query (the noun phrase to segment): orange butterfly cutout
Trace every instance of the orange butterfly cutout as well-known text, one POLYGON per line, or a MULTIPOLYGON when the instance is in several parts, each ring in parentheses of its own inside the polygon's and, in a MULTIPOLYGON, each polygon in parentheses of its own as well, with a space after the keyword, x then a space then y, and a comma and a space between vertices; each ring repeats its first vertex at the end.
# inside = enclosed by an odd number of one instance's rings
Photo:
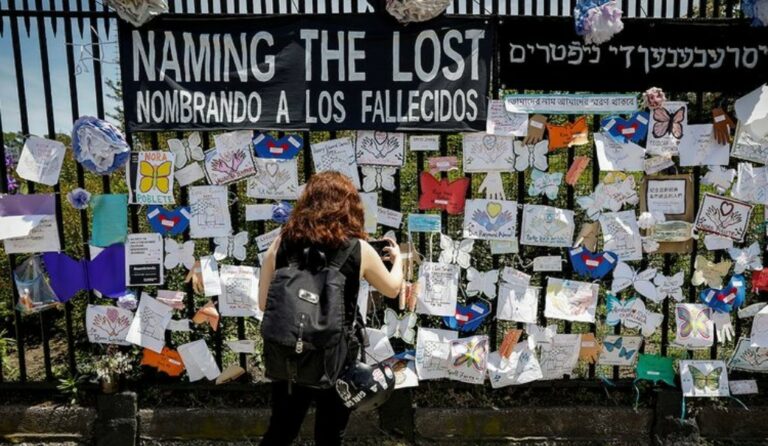
POLYGON ((185 369, 183 362, 179 353, 178 352, 167 347, 163 347, 161 354, 149 349, 144 349, 140 365, 143 365, 153 367, 160 371, 172 377, 177 377, 181 375, 185 369))
POLYGON ((588 129, 586 119, 587 118, 583 116, 578 118, 575 122, 562 125, 550 124, 546 124, 548 132, 549 143, 548 147, 549 151, 553 151, 557 149, 586 144, 588 143, 588 129))
POLYGON ((209 301, 196 313, 192 320, 196 324, 202 324, 207 322, 211 327, 213 331, 217 331, 220 317, 219 313, 216 308, 214 303, 211 301, 209 301))

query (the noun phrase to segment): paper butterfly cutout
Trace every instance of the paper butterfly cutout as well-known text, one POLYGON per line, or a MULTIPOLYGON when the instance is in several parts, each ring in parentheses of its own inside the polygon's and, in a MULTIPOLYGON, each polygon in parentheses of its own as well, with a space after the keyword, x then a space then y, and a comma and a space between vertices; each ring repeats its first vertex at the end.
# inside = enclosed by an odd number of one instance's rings
POLYGON ((147 219, 154 231, 163 235, 167 235, 174 236, 182 233, 189 227, 189 220, 191 217, 189 206, 179 207, 173 210, 169 210, 159 205, 151 205, 147 207, 147 219))
POLYGON ((79 290, 95 290, 108 297, 117 298, 126 294, 125 273, 125 252, 123 244, 114 244, 102 250, 93 260, 76 260, 63 253, 57 252, 42 253, 43 261, 50 280, 50 284, 58 300, 62 302, 69 301, 79 290))
POLYGON ((741 274, 746 270, 757 271, 763 269, 761 254, 761 249, 758 243, 756 241, 746 249, 741 249, 733 247, 727 249, 729 255, 734 261, 734 274, 741 274))
POLYGON ((488 351, 488 338, 483 336, 479 336, 468 339, 460 339, 451 341, 450 348, 454 367, 458 367, 465 366, 469 368, 473 368, 480 372, 485 371, 488 351))
POLYGON ((623 337, 618 337, 614 342, 610 342, 606 340, 603 340, 603 345, 607 352, 612 352, 616 349, 619 349, 618 355, 619 359, 623 359, 630 360, 638 350, 636 349, 631 350, 627 350, 623 345, 623 337))
POLYGON ((744 276, 736 273, 722 289, 707 288, 699 293, 700 300, 711 308, 718 312, 725 313, 729 313, 735 308, 741 307, 744 303, 746 291, 746 282, 744 276))
MULTIPOLYGON (((626 178, 617 178, 613 181, 608 181, 615 177, 610 174, 604 178, 604 186, 600 189, 601 193, 607 194, 611 199, 615 201, 621 206, 625 204, 632 205, 636 205, 639 201, 639 197, 637 193, 635 180, 633 176, 626 176, 626 178)), ((617 172, 612 172, 613 174, 617 174, 617 172)))
POLYGON ((631 141, 632 142, 638 143, 646 137, 647 133, 650 115, 648 112, 638 111, 631 115, 629 119, 625 119, 617 116, 610 116, 601 120, 601 130, 617 143, 624 144, 631 141))
POLYGON ((702 307, 695 305, 677 305, 676 312, 678 328, 678 332, 682 337, 687 338, 692 337, 706 340, 711 339, 713 326, 711 319, 711 309, 706 307, 702 307))
POLYGON ((574 271, 579 275, 593 279, 600 279, 604 277, 616 267, 618 260, 618 256, 612 252, 592 252, 583 247, 577 247, 569 251, 569 257, 574 271))
POLYGON ((254 151, 259 158, 265 158, 292 159, 296 157, 303 146, 303 138, 297 134, 290 134, 276 140, 268 134, 261 133, 252 139, 254 151))
POLYGON ((727 260, 719 263, 715 263, 700 255, 698 255, 695 260, 695 270, 690 282, 694 285, 699 286, 705 284, 710 287, 717 288, 721 287, 723 277, 727 274, 733 262, 727 260))
POLYGON ((681 107, 673 112, 669 112, 666 108, 660 107, 653 110, 654 125, 653 128, 652 133, 655 138, 662 138, 667 135, 671 135, 677 139, 681 139, 683 136, 683 122, 685 119, 685 115, 686 107, 681 107))
POLYGON ((543 172, 537 169, 533 169, 531 176, 531 183, 528 190, 528 196, 534 196, 545 195, 551 200, 555 200, 557 197, 559 187, 563 179, 563 172, 551 173, 543 172))
POLYGON ((178 352, 167 347, 163 347, 161 354, 144 347, 140 364, 140 365, 152 367, 172 377, 177 377, 181 375, 185 369, 184 364, 180 355, 178 352))
POLYGON ((362 166, 361 170, 364 176, 362 187, 365 192, 370 192, 380 188, 391 192, 396 189, 396 185, 394 176, 397 171, 395 167, 379 166, 362 166))
POLYGON ((467 271, 467 279, 469 282, 466 287, 467 295, 472 296, 479 294, 483 294, 490 299, 494 299, 497 294, 497 289, 496 285, 499 277, 499 269, 481 272, 471 266, 467 271))
POLYGON ((691 375, 693 383, 694 393, 699 392, 707 394, 719 391, 721 375, 723 374, 724 370, 722 366, 713 368, 708 374, 704 372, 695 366, 689 364, 688 369, 691 375))
POLYGON ((381 328, 388 338, 399 338, 408 344, 412 344, 415 342, 416 334, 415 328, 418 318, 416 314, 412 312, 407 312, 401 316, 398 316, 397 312, 390 308, 386 308, 384 315, 384 323, 381 328))
POLYGON ((163 193, 168 193, 171 189, 170 175, 172 174, 172 165, 171 161, 165 161, 156 166, 146 160, 139 163, 139 172, 140 172, 138 188, 140 192, 145 193, 155 188, 163 193))
POLYGON ((588 141, 588 130, 586 117, 582 116, 572 123, 567 123, 562 125, 550 124, 546 124, 549 141, 548 150, 552 151, 557 149, 586 144, 588 141))
POLYGON ((514 141, 515 165, 515 171, 524 171, 530 168, 535 168, 542 171, 546 171, 548 167, 548 161, 547 157, 548 149, 548 140, 544 140, 532 145, 528 145, 518 141, 514 141))
POLYGON ((243 262, 247 256, 246 247, 249 239, 249 235, 247 231, 242 231, 236 234, 222 237, 215 237, 213 240, 216 246, 215 246, 213 255, 216 260, 221 260, 227 257, 232 257, 243 262))
POLYGON ((655 301, 657 300, 657 290, 652 280, 653 280, 657 273, 657 268, 650 268, 638 273, 625 262, 619 262, 613 272, 613 280, 611 286, 611 292, 615 294, 631 286, 641 295, 655 301))
POLYGON ((759 271, 754 272, 751 276, 752 286, 752 293, 758 293, 768 291, 768 269, 764 269, 759 271))
POLYGON ((220 318, 219 312, 216 308, 215 304, 211 301, 209 301, 201 308, 196 313, 192 320, 195 324, 199 325, 204 323, 208 323, 214 331, 217 331, 220 318))
POLYGON ((557 325, 555 324, 543 327, 530 323, 526 325, 525 330, 528 335, 528 338, 532 340, 538 346, 551 344, 557 332, 557 325))
POLYGON ((470 184, 469 178, 460 178, 449 182, 448 178, 437 179, 428 172, 422 172, 420 175, 420 182, 422 191, 422 195, 419 199, 419 210, 428 210, 437 209, 444 210, 449 214, 458 215, 463 213, 465 204, 467 190, 470 184))
POLYGON ((444 316, 443 321, 447 327, 453 330, 457 330, 464 333, 468 333, 476 331, 482 323, 491 313, 491 308, 490 303, 480 300, 473 303, 464 305, 462 304, 457 304, 455 316, 444 316))
POLYGON ((616 212, 621 209, 621 203, 620 203, 604 192, 604 186, 601 182, 595 188, 591 195, 585 196, 577 197, 576 201, 579 207, 585 211, 587 218, 593 221, 597 220, 605 210, 616 212))
POLYGON ((683 299, 682 287, 684 283, 684 275, 683 270, 671 276, 666 276, 661 273, 659 273, 655 276, 653 281, 656 286, 657 293, 656 297, 651 300, 657 303, 662 302, 665 298, 669 297, 678 302, 682 301, 683 299))
POLYGON ((167 239, 165 242, 165 257, 164 264, 166 269, 173 269, 183 264, 187 270, 191 270, 194 266, 195 262, 194 252, 195 246, 195 241, 189 240, 180 245, 175 239, 167 239))
POLYGON ((708 171, 701 180, 702 184, 715 186, 717 191, 722 194, 730 188, 733 181, 736 177, 736 169, 727 169, 723 166, 710 166, 708 171))
POLYGON ((202 147, 202 139, 199 132, 193 132, 185 139, 168 139, 168 145, 170 150, 175 156, 175 165, 176 169, 180 169, 184 167, 189 163, 203 160, 205 156, 202 147))
POLYGON ((620 323, 628 328, 637 328, 641 330, 642 335, 647 337, 652 335, 660 325, 663 319, 663 314, 648 311, 643 301, 638 298, 634 297, 625 300, 621 300, 611 294, 607 294, 606 298, 607 302, 607 307, 606 324, 614 326, 620 323))
POLYGON ((470 254, 472 251, 474 243, 474 239, 453 240, 449 237, 443 234, 440 234, 440 246, 442 250, 438 262, 448 264, 456 264, 466 270, 470 265, 471 258, 470 254))

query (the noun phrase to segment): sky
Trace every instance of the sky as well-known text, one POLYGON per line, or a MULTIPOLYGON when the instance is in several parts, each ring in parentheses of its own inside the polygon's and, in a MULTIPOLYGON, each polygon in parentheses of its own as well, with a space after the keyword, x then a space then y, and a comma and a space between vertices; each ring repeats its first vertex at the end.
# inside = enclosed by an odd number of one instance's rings
MULTIPOLYGON (((11 20, 18 20, 21 43, 23 78, 26 91, 30 134, 44 135, 48 133, 46 117, 48 113, 43 95, 43 84, 37 19, 31 21, 28 35, 21 19, 12 19, 2 14, 13 0, 0 0, 0 19, 3 25, 0 37, 0 116, 4 133, 21 131, 21 117, 10 28, 11 20)), ((54 125, 56 133, 69 133, 76 117, 72 117, 68 75, 70 69, 67 65, 65 48, 67 43, 64 38, 64 19, 58 19, 57 33, 53 33, 51 21, 46 19, 44 23, 48 50, 52 89, 54 125)), ((115 80, 119 78, 117 39, 117 28, 113 21, 108 34, 103 26, 103 21, 99 21, 102 25, 98 30, 101 45, 103 82, 107 79, 115 80)), ((76 75, 80 115, 96 115, 96 102, 92 61, 87 59, 80 65, 86 69, 76 75)), ((73 30, 76 64, 84 43, 87 50, 90 43, 89 23, 86 19, 83 39, 73 21, 73 30)), ((451 7, 448 12, 479 14, 490 9, 491 2, 500 0, 474 0, 471 10, 461 8, 454 12, 451 7)), ((499 1, 499 12, 503 14, 517 14, 517 1, 499 1)), ((537 0, 539 10, 543 10, 544 1, 550 1, 553 10, 563 11, 569 0, 537 0)), ((329 12, 354 12, 351 0, 339 0, 340 6, 329 12)), ((310 0, 277 0, 281 11, 291 9, 301 1, 310 0)), ((115 109, 117 103, 105 96, 109 92, 104 85, 104 99, 105 109, 108 114, 115 109)), ((267 0, 263 5, 257 2, 256 12, 273 13, 272 2, 267 0)), ((646 11, 647 0, 629 0, 629 14, 633 15, 637 2, 641 1, 641 7, 646 11)), ((42 9, 48 9, 52 1, 59 10, 64 0, 44 0, 42 9)), ((657 2, 655 15, 671 15, 671 9, 662 13, 660 6, 661 2, 657 2)), ((231 8, 238 1, 245 11, 244 0, 227 0, 231 8)), ((525 13, 530 14, 534 0, 527 0, 525 13)), ((686 9, 689 0, 673 0, 668 2, 681 1, 681 11, 686 9)), ((183 0, 172 0, 179 5, 183 0)), ((19 7, 23 2, 16 0, 19 7)), ((326 12, 321 9, 314 12, 326 12)))

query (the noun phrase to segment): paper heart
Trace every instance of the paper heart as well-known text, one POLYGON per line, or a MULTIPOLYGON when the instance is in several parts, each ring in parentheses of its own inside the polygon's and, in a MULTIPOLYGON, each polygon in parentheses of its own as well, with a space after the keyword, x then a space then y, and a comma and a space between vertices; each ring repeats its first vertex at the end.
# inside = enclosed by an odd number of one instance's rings
POLYGON ((292 159, 296 157, 303 146, 303 139, 300 135, 289 134, 277 139, 267 134, 260 134, 253 139, 254 151, 259 158, 263 158, 292 159))
POLYGON ((496 145, 496 136, 494 135, 485 135, 482 140, 483 144, 484 145, 486 149, 493 149, 496 145))
POLYGON ((443 317, 444 323, 451 329, 463 332, 473 332, 477 330, 481 324, 490 313, 491 308, 488 302, 480 300, 470 304, 457 304, 455 316, 447 316, 443 317))
POLYGON ((722 216, 726 216, 730 215, 733 211, 735 206, 731 203, 724 201, 720 204, 720 211, 722 216))
POLYGON ((577 247, 569 251, 569 255, 572 266, 575 272, 580 275, 594 279, 601 279, 614 269, 618 261, 618 256, 612 252, 592 252, 583 247, 577 247))
POLYGON ((188 228, 190 215, 189 207, 181 207, 171 210, 165 208, 159 205, 153 205, 147 207, 147 219, 154 231, 161 234, 173 236, 181 234, 188 228))
POLYGON ((374 131, 374 139, 377 144, 381 145, 387 142, 387 132, 374 131))
POLYGON ((499 215, 502 210, 502 206, 501 203, 495 202, 491 202, 487 204, 486 209, 487 213, 491 218, 495 218, 499 215))
POLYGON ((700 292, 699 297, 701 301, 716 311, 720 312, 729 313, 735 308, 741 307, 744 303, 746 290, 746 281, 744 276, 738 274, 731 277, 728 283, 721 289, 708 288, 700 292))

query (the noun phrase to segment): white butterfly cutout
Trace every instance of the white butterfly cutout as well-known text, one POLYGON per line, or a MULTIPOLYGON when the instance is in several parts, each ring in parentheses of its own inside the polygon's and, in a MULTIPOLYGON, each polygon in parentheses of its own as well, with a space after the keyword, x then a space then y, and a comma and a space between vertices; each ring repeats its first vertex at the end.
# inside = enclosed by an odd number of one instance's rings
POLYGON ((729 255, 734 261, 734 274, 741 274, 746 270, 757 271, 763 269, 761 254, 761 250, 758 242, 755 242, 747 248, 743 249, 732 247, 727 249, 729 255))
POLYGON ((610 198, 618 203, 620 207, 626 204, 633 206, 639 204, 639 197, 636 188, 635 180, 633 176, 628 176, 623 180, 618 180, 612 183, 604 184, 601 192, 607 194, 610 198))
POLYGON ((721 194, 728 190, 736 176, 736 169, 727 169, 723 166, 709 166, 709 169, 702 179, 702 184, 715 186, 716 190, 721 194))
POLYGON ((396 189, 396 184, 394 176, 396 173, 396 167, 378 166, 363 166, 361 169, 364 176, 362 187, 365 192, 371 192, 380 188, 391 192, 396 189))
POLYGON ((638 273, 626 263, 619 261, 613 272, 613 280, 611 286, 612 293, 616 294, 625 289, 631 286, 641 295, 654 301, 657 301, 657 290, 652 280, 653 280, 657 273, 657 268, 650 268, 638 273))
POLYGON ((392 308, 386 308, 384 315, 384 323, 380 329, 390 338, 400 338, 405 342, 409 344, 413 344, 415 340, 416 334, 415 326, 418 318, 416 314, 412 312, 406 312, 403 316, 399 316, 392 308))
POLYGON ((684 275, 683 270, 670 276, 666 276, 659 272, 653 279, 657 292, 656 298, 650 300, 658 303, 662 302, 665 298, 669 297, 678 302, 682 301, 684 297, 682 291, 682 287, 684 283, 684 275))
POLYGON ((194 266, 195 262, 194 252, 195 246, 195 242, 190 240, 180 244, 173 239, 167 238, 169 239, 165 239, 165 254, 164 265, 166 269, 173 269, 180 265, 184 265, 187 270, 191 270, 194 266))
POLYGON ((479 271, 473 267, 470 267, 467 271, 467 279, 469 282, 466 287, 466 291, 469 296, 474 296, 481 293, 491 299, 495 299, 497 294, 497 289, 496 285, 499 278, 499 270, 493 270, 482 272, 479 271))
POLYGON ((520 171, 524 171, 530 168, 535 168, 542 171, 546 171, 548 167, 547 153, 548 153, 548 140, 543 140, 533 145, 528 145, 516 140, 513 147, 516 159, 515 160, 515 170, 520 171))
POLYGON ((201 145, 202 141, 201 136, 199 132, 194 132, 185 139, 168 139, 169 150, 175 155, 175 165, 176 169, 181 169, 189 163, 195 161, 202 161, 205 156, 201 145))
POLYGON ((596 186, 591 195, 585 196, 577 197, 577 204, 585 211, 587 218, 593 221, 598 220, 601 214, 606 210, 613 212, 618 212, 621 208, 621 203, 620 203, 604 192, 604 185, 601 183, 596 186))
POLYGON ((466 270, 470 265, 471 258, 470 253, 472 252, 474 241, 473 239, 453 240, 449 237, 443 234, 440 234, 440 246, 442 250, 439 257, 438 262, 446 264, 456 264, 466 270))
POLYGON ((247 255, 246 246, 249 239, 248 231, 242 231, 234 235, 220 237, 216 237, 213 239, 215 246, 213 255, 216 260, 220 260, 231 257, 241 261, 245 260, 247 255))
POLYGON ((528 323, 525 328, 528 338, 533 340, 537 346, 547 345, 551 344, 557 332, 557 325, 555 324, 544 327, 528 323))
POLYGON ((528 195, 533 196, 546 195, 551 201, 557 198, 559 187, 563 179, 563 172, 551 173, 542 172, 535 168, 531 175, 531 184, 528 190, 528 195))

